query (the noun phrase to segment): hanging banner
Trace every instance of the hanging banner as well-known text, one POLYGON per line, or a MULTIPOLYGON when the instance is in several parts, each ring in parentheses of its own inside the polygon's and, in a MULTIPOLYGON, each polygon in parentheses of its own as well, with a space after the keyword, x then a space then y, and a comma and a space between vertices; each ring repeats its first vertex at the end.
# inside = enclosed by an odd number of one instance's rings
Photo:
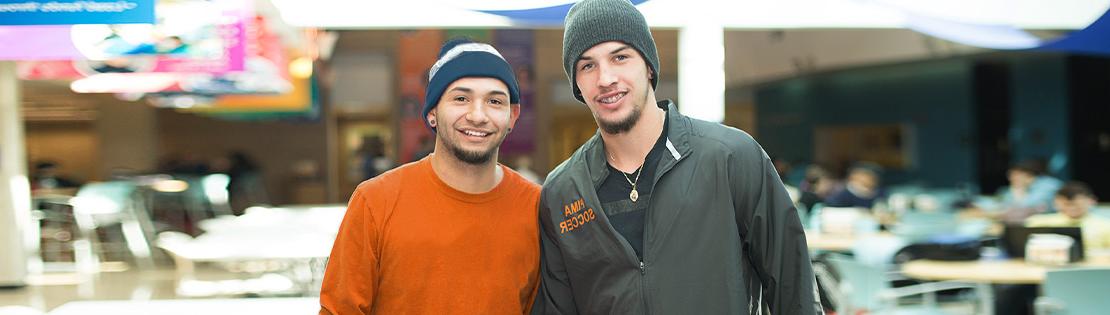
POLYGON ((507 29, 494 32, 494 45, 508 62, 512 68, 519 85, 521 109, 517 122, 511 133, 501 146, 500 152, 505 155, 531 154, 535 148, 537 116, 534 99, 534 87, 535 83, 533 78, 534 50, 534 31, 525 29, 507 29))
POLYGON ((245 18, 250 16, 250 4, 243 0, 183 0, 179 1, 161 1, 158 5, 158 23, 147 25, 96 24, 65 26, 14 26, 0 27, 0 52, 0 60, 51 60, 52 65, 42 66, 58 68, 61 62, 76 61, 69 72, 51 71, 55 73, 77 73, 83 76, 100 73, 163 72, 216 72, 241 71, 244 67, 245 18))
POLYGON ((400 145, 398 158, 401 163, 412 161, 416 152, 421 150, 422 142, 429 141, 434 142, 434 137, 425 125, 422 113, 425 91, 428 81, 428 71, 435 62, 440 48, 444 40, 442 32, 438 30, 403 31, 398 41, 397 52, 397 62, 400 93, 400 107, 397 132, 400 145))
POLYGON ((153 24, 155 20, 155 13, 154 0, 55 0, 45 1, 23 0, 0 0, 0 25, 61 25, 84 24, 153 24))
MULTIPOLYGON (((71 84, 72 90, 79 93, 161 93, 186 94, 209 97, 232 94, 279 94, 289 92, 292 88, 290 81, 289 64, 280 38, 266 27, 266 21, 259 15, 249 24, 246 65, 244 71, 221 73, 216 74, 199 72, 195 73, 104 73, 92 75, 75 81, 71 84), (156 86, 153 82, 166 82, 167 80, 172 83, 156 86)), ((302 79, 311 74, 301 74, 302 79)), ((197 102, 204 105, 209 102, 197 102)))
POLYGON ((201 114, 223 119, 240 120, 268 120, 298 118, 315 118, 319 115, 318 88, 313 78, 295 79, 293 91, 278 95, 231 95, 208 98, 200 96, 183 95, 177 96, 166 94, 159 96, 148 97, 148 101, 159 107, 173 108, 178 106, 178 111, 201 114), (195 105, 184 109, 178 105, 195 105))

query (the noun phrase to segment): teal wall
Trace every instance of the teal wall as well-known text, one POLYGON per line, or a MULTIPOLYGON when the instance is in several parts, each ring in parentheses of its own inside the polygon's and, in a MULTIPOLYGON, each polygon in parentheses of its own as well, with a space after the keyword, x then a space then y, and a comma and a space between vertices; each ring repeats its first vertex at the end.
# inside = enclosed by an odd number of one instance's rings
MULTIPOLYGON (((916 143, 915 165, 903 170, 889 170, 883 177, 888 184, 920 184, 937 187, 950 187, 976 181, 976 127, 973 68, 977 56, 838 71, 785 80, 757 87, 755 94, 758 135, 760 142, 769 154, 795 161, 812 161, 814 156, 814 128, 819 125, 906 124, 914 127, 913 139, 916 143)), ((1009 135, 1013 162, 1032 158, 1047 158, 1057 176, 1068 177, 1068 107, 1065 57, 1058 55, 1002 55, 1010 70, 1011 119, 1009 135)), ((996 62, 999 55, 992 55, 996 62)))
POLYGON ((814 144, 814 127, 820 125, 905 124, 913 126, 917 152, 914 165, 904 170, 888 170, 883 179, 889 183, 905 183, 913 181, 932 186, 952 186, 974 180, 974 158, 971 143, 973 136, 971 80, 969 62, 965 60, 948 60, 941 62, 917 63, 845 71, 789 80, 760 89, 756 94, 759 139, 770 154, 793 160, 805 161, 812 160, 814 144))
POLYGON ((1015 59, 1011 63, 1011 124, 1009 134, 1012 156, 1010 161, 1015 163, 1028 159, 1040 158, 1048 160, 1050 173, 1061 178, 1070 178, 1069 147, 1068 109, 1069 105, 1067 86, 1066 59, 1061 56, 1028 56, 1015 59))

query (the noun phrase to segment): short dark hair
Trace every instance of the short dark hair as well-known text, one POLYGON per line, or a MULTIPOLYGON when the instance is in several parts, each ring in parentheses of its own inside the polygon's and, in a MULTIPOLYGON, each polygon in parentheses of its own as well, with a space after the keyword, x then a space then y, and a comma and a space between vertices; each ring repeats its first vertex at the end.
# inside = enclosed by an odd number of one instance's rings
POLYGON ((1081 182, 1076 181, 1072 181, 1067 183, 1057 191, 1055 195, 1058 197, 1063 197, 1069 199, 1073 199, 1078 196, 1085 196, 1095 198, 1090 188, 1085 184, 1081 182))
POLYGON ((51 168, 55 168, 57 167, 57 163, 53 161, 48 160, 44 160, 36 163, 35 164, 35 169, 37 170, 41 170, 51 168))
POLYGON ((1035 160, 1028 160, 1017 163, 1009 168, 1010 171, 1021 171, 1030 174, 1034 176, 1038 176, 1044 174, 1044 168, 1041 163, 1035 160))
POLYGON ((879 164, 872 162, 865 161, 861 161, 854 164, 849 168, 848 174, 851 174, 855 172, 863 172, 868 173, 876 177, 880 177, 883 170, 879 164))

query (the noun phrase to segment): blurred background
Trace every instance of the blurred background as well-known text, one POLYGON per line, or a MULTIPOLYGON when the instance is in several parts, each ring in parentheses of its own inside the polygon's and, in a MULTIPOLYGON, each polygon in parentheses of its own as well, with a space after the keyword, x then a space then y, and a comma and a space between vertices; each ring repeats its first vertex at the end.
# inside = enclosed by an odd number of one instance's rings
MULTIPOLYGON (((195 312, 315 313, 319 281, 346 202, 358 183, 428 154, 435 142, 419 116, 429 69, 445 39, 464 35, 496 46, 514 68, 522 91, 521 120, 501 148, 501 163, 541 179, 597 131, 589 110, 573 98, 561 62, 562 21, 573 0, 473 1, 421 0, 388 3, 346 0, 127 0, 119 1, 0 1, 0 276, 0 314, 57 314, 163 310, 195 312)), ((795 199, 819 268, 825 305, 831 311, 898 309, 910 304, 956 314, 1018 313, 995 308, 1014 300, 1007 286, 1018 286, 1024 300, 1054 297, 1045 274, 1098 264, 1091 259, 1110 247, 1096 244, 1110 229, 1084 220, 1109 214, 1097 199, 1110 194, 1110 39, 1110 0, 911 1, 889 0, 633 0, 651 26, 661 62, 657 98, 674 100, 684 114, 734 127, 752 134, 768 153, 795 199), (1088 249, 1086 254, 1062 261, 1006 251, 1008 239, 1025 232, 1014 248, 1028 246, 1027 217, 1064 213, 1059 203, 1080 200, 1057 192, 1072 182, 1084 183, 1089 206, 1067 223, 1083 230, 1067 247, 1088 249), (898 273, 898 279, 866 279, 879 288, 894 289, 943 281, 962 281, 966 286, 931 285, 940 295, 897 297, 853 283, 851 263, 898 273), (1003 262, 1033 278, 977 278, 974 261, 1003 262), (905 252, 918 245, 972 244, 973 260, 951 247, 905 252), (941 275, 906 269, 905 262, 922 260, 941 275)), ((1107 281, 1087 281, 1062 287, 1108 289, 1107 281)))

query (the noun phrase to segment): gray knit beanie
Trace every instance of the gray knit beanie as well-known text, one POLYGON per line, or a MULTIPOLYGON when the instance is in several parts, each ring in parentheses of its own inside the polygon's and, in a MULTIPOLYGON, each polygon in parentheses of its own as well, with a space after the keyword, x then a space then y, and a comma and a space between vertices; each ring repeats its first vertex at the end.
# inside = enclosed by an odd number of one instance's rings
POLYGON ((573 96, 581 102, 585 103, 576 82, 574 67, 579 57, 587 50, 600 43, 611 41, 619 41, 629 44, 641 54, 654 74, 651 78, 652 87, 656 89, 659 76, 659 64, 656 46, 644 16, 627 0, 585 0, 575 4, 569 11, 564 22, 563 55, 564 68, 572 87, 573 96))

